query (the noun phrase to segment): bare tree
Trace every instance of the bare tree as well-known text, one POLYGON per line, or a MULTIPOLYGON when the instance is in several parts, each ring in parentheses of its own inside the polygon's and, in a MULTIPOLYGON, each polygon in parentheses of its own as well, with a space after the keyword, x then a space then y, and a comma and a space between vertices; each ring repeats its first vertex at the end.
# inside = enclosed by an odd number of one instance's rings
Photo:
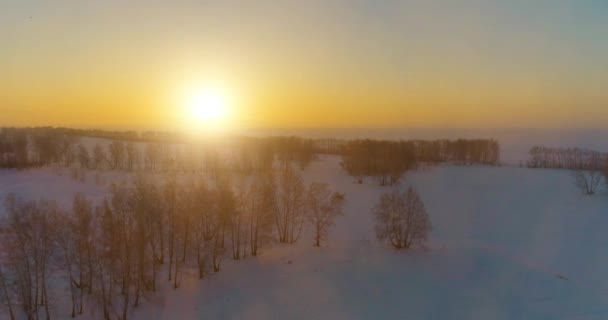
POLYGON ((103 203, 95 207, 95 218, 99 231, 92 237, 97 245, 95 255, 97 260, 95 265, 96 285, 96 295, 103 312, 103 319, 110 320, 113 312, 114 298, 120 295, 121 292, 116 292, 116 284, 125 284, 121 281, 120 274, 120 265, 119 261, 120 257, 120 230, 116 216, 113 211, 108 199, 104 199, 103 203))
POLYGON ((97 170, 103 169, 102 168, 103 164, 107 159, 106 160, 106 155, 103 148, 102 148, 100 144, 95 144, 93 151, 93 168, 97 170))
POLYGON ((237 209, 235 195, 230 182, 220 179, 219 184, 217 187, 217 204, 216 217, 214 217, 215 223, 214 227, 218 229, 214 238, 213 263, 215 273, 220 270, 221 262, 225 247, 224 244, 226 231, 230 224, 232 215, 234 215, 237 209))
POLYGON ((129 191, 129 200, 135 225, 136 249, 138 277, 138 292, 145 290, 156 291, 158 265, 162 263, 163 249, 163 229, 157 229, 158 225, 163 223, 164 205, 165 203, 161 192, 157 186, 143 175, 137 175, 134 180, 132 186, 129 191), (148 270, 152 271, 151 275, 148 270))
POLYGON ((145 147, 144 154, 144 160, 146 169, 156 171, 161 161, 163 149, 160 143, 153 142, 151 143, 147 143, 145 147))
POLYGON ((400 193, 397 188, 392 191, 381 196, 379 202, 375 207, 373 212, 376 222, 375 230, 378 240, 383 241, 387 241, 396 248, 409 248, 413 245, 423 244, 426 241, 428 234, 431 230, 431 224, 423 202, 416 191, 411 187, 404 193, 400 193))
POLYGON ((126 155, 126 166, 129 171, 132 171, 135 167, 139 167, 140 161, 141 156, 139 151, 136 147, 134 143, 130 142, 129 141, 126 145, 125 149, 126 155))
POLYGON ((178 267, 178 251, 180 231, 180 218, 181 214, 180 209, 180 191, 175 175, 169 175, 165 181, 164 190, 165 211, 167 226, 168 254, 169 266, 168 281, 174 281, 174 286, 177 287, 178 267))
POLYGON ((208 188, 205 183, 201 181, 194 188, 194 207, 192 212, 193 236, 193 245, 196 252, 196 260, 198 268, 199 278, 201 279, 206 275, 210 258, 213 253, 213 243, 218 229, 214 227, 214 221, 215 211, 217 208, 214 192, 208 188))
POLYGON ((78 137, 67 135, 63 135, 59 148, 60 155, 63 159, 63 165, 67 167, 71 166, 76 159, 76 151, 75 146, 79 139, 78 137))
POLYGON ((78 147, 78 160, 81 168, 84 169, 88 169, 91 165, 91 158, 88 150, 83 144, 79 144, 78 147))
POLYGON ((72 318, 76 317, 77 310, 80 310, 79 303, 82 304, 81 296, 78 291, 83 289, 77 286, 77 276, 75 271, 77 262, 77 242, 76 235, 71 225, 73 224, 71 215, 63 211, 60 220, 64 227, 59 229, 55 238, 58 250, 58 254, 56 257, 56 263, 59 269, 65 271, 67 275, 71 301, 72 302, 71 313, 72 318))
POLYGON ((595 170, 575 170, 573 172, 576 186, 586 195, 592 195, 595 193, 601 182, 602 176, 602 172, 595 170))
POLYGON ((267 170, 254 174, 252 182, 249 187, 246 209, 249 213, 249 242, 251 255, 256 256, 258 255, 261 247, 266 239, 270 238, 273 219, 273 210, 275 206, 275 193, 276 187, 272 170, 267 170))
POLYGON ((250 196, 247 182, 244 176, 240 176, 242 177, 236 185, 234 195, 235 206, 230 215, 230 230, 232 250, 232 256, 234 260, 238 260, 247 256, 247 253, 249 237, 248 233, 249 229, 246 227, 249 225, 248 220, 250 217, 250 213, 248 209, 248 201, 250 196))
POLYGON ((133 300, 133 294, 137 302, 138 294, 138 277, 136 259, 137 261, 138 230, 136 222, 133 216, 129 197, 130 191, 125 185, 112 185, 111 190, 111 210, 108 206, 108 216, 111 216, 111 232, 113 240, 112 253, 116 262, 113 280, 120 285, 120 293, 122 298, 119 318, 123 320, 127 320, 128 310, 130 305, 133 300))
POLYGON ((2 266, 0 264, 0 295, 1 293, 0 299, 0 303, 6 304, 8 308, 9 312, 9 316, 11 320, 15 320, 15 317, 11 300, 11 295, 10 297, 7 281, 2 270, 2 266))
POLYGON ((166 218, 164 214, 166 208, 161 189, 157 187, 155 183, 151 181, 144 181, 143 186, 139 186, 141 192, 140 193, 141 208, 144 219, 142 223, 146 232, 145 240, 151 250, 150 254, 152 258, 150 262, 152 266, 152 276, 150 288, 152 291, 156 291, 156 279, 158 270, 158 266, 164 264, 165 248, 165 226, 166 218))
MULTIPOLYGON (((92 292, 93 280, 93 250, 94 245, 91 240, 91 236, 93 233, 93 205, 91 200, 87 199, 84 195, 78 193, 74 195, 72 214, 73 214, 77 238, 79 285, 82 291, 86 288, 89 294, 92 292)), ((81 306, 80 313, 82 313, 82 303, 81 306)))
POLYGON ((19 303, 29 319, 40 317, 40 311, 43 306, 45 319, 50 319, 48 287, 48 279, 50 271, 50 262, 54 249, 53 241, 56 228, 58 209, 56 203, 43 200, 37 201, 23 201, 10 194, 6 199, 5 203, 8 214, 7 220, 3 222, 2 231, 2 240, 0 244, 10 267, 12 276, 16 282, 15 288, 19 303))
POLYGON ((304 221, 305 198, 306 192, 302 178, 293 168, 288 162, 279 169, 278 182, 276 191, 275 208, 275 222, 279 236, 280 243, 294 243, 299 239, 302 229, 304 221))
POLYGON ((84 297, 85 293, 90 294, 93 292, 94 269, 94 259, 95 249, 92 240, 94 231, 93 222, 93 211, 92 202, 78 192, 74 197, 72 211, 68 213, 61 213, 58 215, 61 226, 57 229, 54 241, 57 246, 57 255, 55 256, 57 265, 67 273, 72 304, 72 317, 83 313, 84 297))
POLYGON ((109 160, 111 169, 119 169, 123 167, 125 160, 125 153, 126 151, 124 142, 117 140, 113 140, 108 147, 110 156, 109 160))
POLYGON ((312 183, 308 189, 307 200, 307 215, 308 219, 313 226, 315 231, 315 246, 320 246, 321 242, 327 235, 328 229, 334 225, 336 217, 343 215, 343 211, 342 209, 345 202, 345 197, 343 193, 333 192, 329 188, 327 184, 321 183, 312 183))
POLYGON ((213 181, 218 181, 221 179, 221 174, 222 168, 220 156, 218 151, 214 148, 210 148, 205 151, 203 162, 204 162, 204 169, 213 181))

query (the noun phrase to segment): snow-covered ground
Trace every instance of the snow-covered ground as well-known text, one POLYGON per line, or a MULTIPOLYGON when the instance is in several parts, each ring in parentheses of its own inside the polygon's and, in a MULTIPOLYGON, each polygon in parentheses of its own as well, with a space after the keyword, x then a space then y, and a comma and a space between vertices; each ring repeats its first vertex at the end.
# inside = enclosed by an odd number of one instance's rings
MULTIPOLYGON (((402 186, 415 185, 425 202, 434 227, 427 249, 397 251, 375 241, 371 209, 384 189, 371 181, 358 185, 340 169, 338 157, 324 157, 312 164, 304 173, 305 181, 327 182, 335 189, 345 193, 348 201, 344 215, 330 232, 326 247, 312 247, 312 234, 306 233, 296 245, 273 245, 263 249, 261 257, 238 261, 225 260, 221 271, 200 282, 194 275, 185 277, 181 288, 174 290, 168 285, 133 313, 135 319, 607 319, 608 315, 608 197, 605 191, 591 197, 584 196, 574 187, 572 175, 568 171, 531 169, 512 167, 478 167, 440 166, 427 171, 409 173, 402 186)), ((0 171, 0 197, 11 191, 27 197, 53 198, 68 206, 73 192, 80 191, 98 198, 104 195, 105 187, 96 185, 91 178, 84 184, 70 179, 69 175, 58 176, 48 170, 0 171)), ((61 310, 69 310, 58 305, 54 308, 61 316, 61 310)))

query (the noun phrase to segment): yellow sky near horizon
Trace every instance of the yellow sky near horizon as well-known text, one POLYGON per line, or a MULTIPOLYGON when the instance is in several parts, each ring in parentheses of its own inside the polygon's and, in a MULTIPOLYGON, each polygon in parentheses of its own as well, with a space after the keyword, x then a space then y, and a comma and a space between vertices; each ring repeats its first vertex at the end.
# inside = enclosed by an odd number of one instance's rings
POLYGON ((560 0, 506 5, 498 1, 466 1, 458 7, 446 1, 426 2, 422 1, 373 3, 364 1, 308 2, 287 1, 280 3, 239 1, 200 3, 186 1, 174 3, 94 3, 9 1, 0 8, 0 102, 0 126, 50 125, 82 127, 179 129, 183 127, 183 89, 212 82, 221 85, 233 101, 229 123, 235 127, 601 127, 608 123, 607 64, 608 42, 601 40, 608 25, 602 18, 608 7, 577 4, 573 1, 560 0))

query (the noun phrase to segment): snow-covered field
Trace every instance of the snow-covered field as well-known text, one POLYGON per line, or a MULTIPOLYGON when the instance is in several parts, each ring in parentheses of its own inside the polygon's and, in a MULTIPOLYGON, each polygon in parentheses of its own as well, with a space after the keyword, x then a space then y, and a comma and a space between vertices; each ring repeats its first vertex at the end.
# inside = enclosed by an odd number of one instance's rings
MULTIPOLYGON (((185 277, 180 288, 174 291, 169 284, 155 296, 148 296, 146 302, 133 313, 135 319, 608 319, 608 195, 604 191, 592 197, 584 196, 574 187, 572 177, 568 171, 530 169, 511 167, 463 167, 447 165, 408 174, 402 186, 415 185, 424 200, 434 226, 427 249, 397 251, 379 243, 375 239, 371 209, 384 189, 371 181, 359 186, 340 169, 338 157, 324 157, 312 164, 304 173, 305 181, 328 182, 334 188, 347 194, 346 214, 330 232, 327 245, 321 248, 312 247, 312 235, 308 233, 295 245, 272 245, 264 249, 260 257, 237 261, 225 260, 221 272, 199 282, 194 275, 185 277)), ((55 199, 68 206, 74 191, 79 191, 99 199, 105 192, 105 187, 96 185, 91 178, 85 184, 72 180, 67 173, 60 177, 48 170, 30 170, 22 172, 0 170, 0 198, 12 191, 28 198, 44 197, 55 199)), ((54 305, 55 314, 69 316, 67 306, 54 305)))

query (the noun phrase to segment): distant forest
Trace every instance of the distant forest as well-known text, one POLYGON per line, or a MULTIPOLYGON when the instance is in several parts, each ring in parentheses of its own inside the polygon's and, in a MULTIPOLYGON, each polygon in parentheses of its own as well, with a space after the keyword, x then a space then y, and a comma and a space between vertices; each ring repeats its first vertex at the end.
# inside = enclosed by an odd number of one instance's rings
POLYGON ((366 176, 376 177, 381 185, 391 185, 396 183, 407 170, 413 169, 422 164, 436 164, 449 162, 457 164, 468 165, 478 164, 489 165, 498 165, 500 156, 499 143, 495 140, 476 139, 472 140, 460 139, 456 140, 442 140, 426 141, 422 140, 404 141, 355 140, 346 142, 342 147, 340 153, 343 159, 342 165, 345 170, 361 182, 361 177, 366 176))
POLYGON ((554 148, 542 146, 535 146, 530 149, 529 154, 530 157, 526 165, 531 168, 552 168, 578 170, 604 170, 608 164, 608 153, 588 149, 574 148, 554 148))
POLYGON ((500 144, 494 139, 422 140, 396 141, 370 140, 307 139, 296 137, 273 137, 259 138, 235 136, 228 138, 220 151, 216 145, 193 142, 177 134, 157 132, 124 132, 45 127, 35 128, 0 128, 0 168, 23 168, 53 165, 91 170, 140 170, 166 172, 194 172, 211 168, 249 172, 269 164, 268 159, 295 162, 303 169, 320 154, 334 154, 342 157, 342 167, 359 182, 364 175, 376 178, 381 185, 393 185, 408 170, 416 169, 419 165, 430 165, 442 163, 496 165, 500 163, 500 144), (96 142, 87 144, 82 141, 82 137, 101 138, 107 140, 90 140, 96 142))

